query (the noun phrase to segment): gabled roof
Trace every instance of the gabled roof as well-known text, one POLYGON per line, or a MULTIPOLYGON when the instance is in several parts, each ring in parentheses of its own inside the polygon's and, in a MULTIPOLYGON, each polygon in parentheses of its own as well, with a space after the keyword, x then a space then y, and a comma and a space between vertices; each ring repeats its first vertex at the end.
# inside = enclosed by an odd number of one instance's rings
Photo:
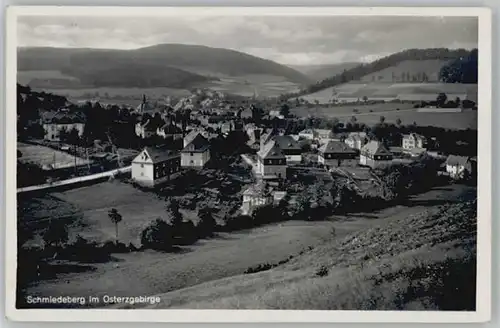
POLYGON ((301 131, 300 130, 299 135, 304 134, 313 134, 313 130, 311 129, 305 129, 301 131))
POLYGON ((363 153, 367 153, 373 156, 374 155, 392 155, 392 154, 381 142, 375 141, 370 141, 370 142, 363 146, 361 150, 363 153))
POLYGON ((275 141, 282 151, 283 150, 301 150, 301 148, 298 142, 290 136, 286 135, 282 136, 272 136, 271 139, 275 141))
POLYGON ((269 197, 270 195, 270 190, 268 190, 266 184, 260 180, 260 181, 256 183, 249 186, 243 193, 243 195, 261 197, 269 197))
MULTIPOLYGON (((143 153, 152 160, 153 163, 159 163, 175 157, 179 157, 179 153, 178 151, 174 151, 163 147, 145 147, 143 151, 133 160, 134 162, 138 161, 142 161, 142 159, 138 159, 143 153)), ((147 157, 146 159, 143 160, 147 160, 147 157)))
POLYGON ((466 166, 469 161, 469 157, 453 155, 449 155, 447 159, 446 158, 446 163, 447 165, 456 166, 466 166))
POLYGON ((196 130, 191 130, 184 138, 184 143, 187 145, 192 142, 197 135, 200 134, 200 131, 196 130))
POLYGON ((204 152, 209 149, 209 143, 207 139, 200 134, 197 134, 193 140, 186 145, 182 151, 183 152, 204 152))
POLYGON ((348 137, 345 139, 356 141, 361 141, 366 140, 368 139, 366 133, 364 132, 352 132, 354 133, 350 133, 348 137))
POLYGON ((182 134, 182 130, 177 126, 175 124, 169 123, 167 123, 165 124, 159 128, 162 131, 167 135, 172 134, 182 134))
POLYGON ((412 137, 417 140, 420 139, 423 141, 426 141, 426 138, 423 136, 416 133, 411 133, 409 134, 403 134, 403 139, 407 139, 411 137, 412 137))
POLYGON ((63 112, 57 111, 59 112, 53 112, 47 111, 42 113, 41 115, 43 123, 48 124, 68 124, 81 123, 85 123, 85 117, 83 113, 73 113, 63 112))
POLYGON ((357 154, 357 152, 346 144, 342 142, 338 141, 330 141, 325 144, 319 148, 319 152, 324 153, 336 153, 353 154, 357 154))
POLYGON ((144 122, 142 122, 136 123, 144 129, 149 131, 153 131, 155 130, 153 126, 153 124, 151 124, 151 120, 149 119, 148 119, 144 122))
POLYGON ((271 139, 272 136, 277 135, 277 131, 275 129, 271 129, 265 132, 266 133, 261 134, 261 141, 265 142, 264 143, 271 139))
POLYGON ((262 159, 286 159, 286 158, 282 151, 276 142, 277 141, 271 140, 262 147, 262 149, 256 154, 262 159))

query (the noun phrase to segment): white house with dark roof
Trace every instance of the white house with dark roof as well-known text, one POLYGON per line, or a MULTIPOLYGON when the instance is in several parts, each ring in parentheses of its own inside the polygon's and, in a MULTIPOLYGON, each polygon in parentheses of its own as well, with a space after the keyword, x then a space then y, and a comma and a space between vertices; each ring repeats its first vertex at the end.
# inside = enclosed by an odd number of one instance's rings
POLYGON ((360 152, 360 165, 369 166, 372 168, 376 168, 384 166, 391 165, 392 163, 393 155, 381 142, 377 141, 371 141, 364 146, 363 146, 360 152))
POLYGON ((358 162, 356 158, 357 156, 357 151, 346 144, 342 142, 338 141, 330 141, 325 144, 319 148, 318 153, 318 162, 328 167, 349 166, 356 166, 358 162))
POLYGON ((314 135, 315 141, 316 139, 321 146, 329 141, 334 139, 334 134, 332 130, 326 129, 314 129, 314 135))
POLYGON ((242 215, 251 215, 254 209, 259 208, 257 207, 268 205, 273 203, 273 196, 266 184, 263 180, 259 180, 257 183, 250 186, 243 192, 243 199, 241 209, 242 215))
POLYGON ((144 139, 150 138, 150 137, 154 136, 157 132, 150 119, 147 119, 147 120, 136 123, 135 130, 136 135, 141 138, 144 139))
POLYGON ((415 148, 425 149, 427 145, 427 139, 423 136, 415 133, 412 133, 408 134, 404 134, 402 140, 402 148, 406 150, 411 150, 415 148))
POLYGON ((157 129, 156 134, 164 138, 173 138, 173 140, 183 139, 183 133, 181 128, 171 122, 166 122, 166 123, 157 129))
POLYGON ((181 160, 179 152, 157 147, 146 147, 133 159, 131 173, 132 171, 132 179, 141 185, 151 187, 158 185, 174 178, 181 171, 181 160))
POLYGON ((60 132, 64 130, 68 132, 75 129, 80 137, 83 135, 85 124, 85 116, 80 113, 70 113, 66 111, 60 111, 56 112, 43 112, 41 116, 41 120, 42 126, 44 130, 44 139, 54 141, 60 141, 60 132))
POLYGON ((304 129, 298 133, 299 138, 303 138, 309 140, 313 140, 315 135, 313 129, 304 129))
POLYGON ((362 147, 368 142, 368 138, 366 133, 364 132, 353 132, 348 135, 348 136, 344 141, 349 147, 354 149, 361 150, 362 147))
POLYGON ((271 137, 271 140, 274 140, 285 156, 287 164, 296 164, 302 162, 302 149, 300 145, 292 136, 284 135, 276 135, 271 137))
POLYGON ((197 133, 192 139, 188 139, 186 144, 186 139, 184 139, 185 145, 181 152, 181 166, 185 167, 202 169, 210 159, 210 145, 208 140, 201 134, 197 133))
POLYGON ((471 161, 469 157, 453 155, 449 155, 445 162, 446 166, 446 171, 452 178, 457 179, 463 178, 467 173, 472 173, 472 165, 471 161))
POLYGON ((287 167, 287 163, 286 156, 278 145, 276 141, 271 140, 262 147, 257 154, 257 168, 256 173, 264 179, 286 178, 287 167))

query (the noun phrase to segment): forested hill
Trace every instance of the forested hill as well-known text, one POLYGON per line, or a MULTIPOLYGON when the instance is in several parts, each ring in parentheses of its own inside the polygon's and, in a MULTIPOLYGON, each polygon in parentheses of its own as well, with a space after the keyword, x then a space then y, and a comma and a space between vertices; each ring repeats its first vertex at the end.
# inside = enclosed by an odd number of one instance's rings
MULTIPOLYGON (((471 51, 463 49, 452 50, 445 48, 433 48, 431 49, 410 49, 387 56, 367 64, 361 64, 353 68, 345 70, 341 73, 318 82, 302 90, 298 93, 283 95, 285 99, 304 95, 322 90, 331 87, 353 81, 358 81, 367 75, 382 71, 406 61, 413 61, 417 62, 437 60, 443 61, 443 65, 435 69, 439 80, 448 83, 477 83, 477 60, 478 52, 476 48, 471 51)), ((423 74, 419 71, 411 72, 407 71, 408 76, 419 75, 419 81, 409 79, 407 82, 426 82, 428 74, 423 74)))
POLYGON ((293 69, 275 62, 233 50, 195 45, 173 44, 161 44, 153 46, 130 50, 103 49, 31 47, 18 49, 18 71, 46 71, 59 73, 58 78, 52 78, 52 83, 59 87, 64 86, 75 88, 90 87, 158 87, 189 88, 194 84, 217 79, 222 76, 244 77, 257 74, 276 76, 301 85, 306 85, 312 81, 305 76, 293 69))

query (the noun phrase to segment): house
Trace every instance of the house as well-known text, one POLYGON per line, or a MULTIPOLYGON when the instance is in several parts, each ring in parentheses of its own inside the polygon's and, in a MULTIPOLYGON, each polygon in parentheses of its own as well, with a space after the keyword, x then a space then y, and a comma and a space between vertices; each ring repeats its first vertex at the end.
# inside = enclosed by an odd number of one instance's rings
POLYGON ((273 204, 279 204, 287 195, 286 191, 276 191, 265 182, 262 179, 257 182, 246 189, 243 193, 243 199, 241 209, 242 215, 251 215, 254 210, 258 207, 273 204))
POLYGON ((83 134, 85 125, 85 116, 80 113, 70 113, 66 111, 60 111, 56 112, 44 112, 41 116, 42 126, 44 130, 44 139, 54 141, 60 141, 60 134, 62 131, 69 132, 73 130, 77 131, 80 138, 83 134))
POLYGON ((171 122, 167 122, 162 126, 157 128, 156 134, 164 138, 173 138, 173 140, 175 140, 182 139, 183 135, 182 129, 180 128, 176 125, 171 122))
POLYGON ((260 141, 260 149, 261 149, 271 140, 273 136, 278 135, 278 131, 275 129, 270 129, 266 131, 262 133, 261 132, 260 141))
POLYGON ((302 162, 302 149, 300 145, 293 137, 286 135, 280 136, 282 135, 276 135, 271 137, 271 140, 274 140, 285 156, 287 164, 300 163, 302 162))
POLYGON ((157 132, 150 119, 146 119, 148 120, 143 121, 137 123, 135 127, 135 132, 137 136, 143 139, 149 138, 155 135, 157 132))
POLYGON ((358 151, 369 141, 365 132, 353 132, 348 135, 348 136, 344 141, 350 148, 357 149, 358 151))
POLYGON ((346 144, 342 142, 338 141, 330 141, 325 144, 319 148, 318 162, 328 167, 348 166, 356 166, 357 164, 356 155, 357 157, 357 151, 346 144))
POLYGON ((472 173, 472 164, 470 158, 468 157, 452 155, 449 155, 446 160, 445 165, 446 163, 446 172, 454 179, 458 179, 465 178, 467 175, 472 173))
POLYGON ((286 178, 287 166, 287 162, 286 157, 282 151, 278 144, 275 140, 271 140, 261 148, 257 154, 257 172, 263 179, 267 179, 286 178))
MULTIPOLYGON (((197 133, 184 147, 181 152, 181 167, 199 168, 203 168, 210 159, 210 146, 208 141, 201 133, 197 133)), ((183 140, 186 142, 186 139, 183 140)))
POLYGON ((228 135, 231 131, 235 130, 235 126, 234 121, 230 120, 232 121, 226 122, 224 122, 220 124, 219 125, 220 130, 223 135, 228 135))
POLYGON ((272 110, 269 112, 269 116, 272 118, 277 117, 275 118, 284 119, 284 117, 280 112, 280 110, 272 110))
POLYGON ((132 160, 132 179, 141 185, 151 187, 161 184, 175 177, 181 171, 181 160, 179 152, 157 147, 146 147, 132 160))
POLYGON ((243 199, 241 209, 242 215, 251 215, 254 209, 258 207, 268 205, 273 203, 273 196, 266 184, 266 183, 261 180, 260 181, 246 189, 243 193, 243 199))
POLYGON ((298 133, 299 137, 299 138, 303 138, 309 140, 313 140, 314 138, 314 131, 311 129, 306 129, 304 130, 303 130, 298 133))
POLYGON ((427 145, 427 139, 423 136, 415 133, 411 133, 409 134, 404 134, 402 140, 402 146, 404 150, 410 150, 416 148, 420 148, 425 149, 427 145))
POLYGON ((333 139, 334 135, 332 131, 327 129, 316 129, 314 130, 315 140, 316 140, 321 144, 327 143, 329 141, 333 139))
POLYGON ((263 129, 255 126, 255 124, 249 124, 245 126, 245 130, 249 138, 247 145, 252 148, 258 150, 260 147, 260 139, 263 129))
POLYGON ((363 146, 360 152, 360 165, 369 166, 372 168, 377 168, 382 166, 391 165, 393 157, 392 153, 379 141, 371 141, 364 146, 363 146))

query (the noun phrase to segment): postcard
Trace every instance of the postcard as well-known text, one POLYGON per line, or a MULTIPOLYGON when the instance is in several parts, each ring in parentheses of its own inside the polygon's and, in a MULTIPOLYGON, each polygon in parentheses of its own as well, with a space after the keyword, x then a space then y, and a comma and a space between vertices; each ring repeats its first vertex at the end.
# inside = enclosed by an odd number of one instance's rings
POLYGON ((246 322, 486 322, 491 316, 491 11, 486 8, 251 7, 62 7, 12 6, 7 10, 7 93, 6 218, 7 316, 16 321, 246 322))

